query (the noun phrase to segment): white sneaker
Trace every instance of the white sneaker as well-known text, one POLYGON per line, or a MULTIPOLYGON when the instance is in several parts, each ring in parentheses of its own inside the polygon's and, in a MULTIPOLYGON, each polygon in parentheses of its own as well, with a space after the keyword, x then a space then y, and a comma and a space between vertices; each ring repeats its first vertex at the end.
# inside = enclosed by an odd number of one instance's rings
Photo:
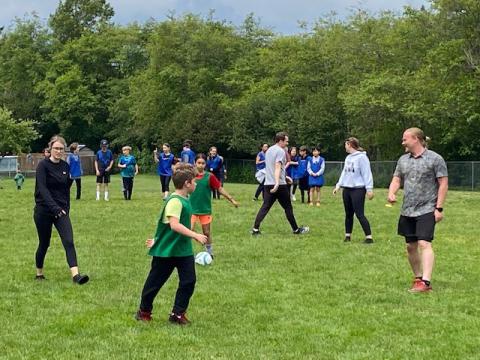
POLYGON ((296 201, 296 199, 295 195, 292 195, 291 198, 292 201, 296 201))

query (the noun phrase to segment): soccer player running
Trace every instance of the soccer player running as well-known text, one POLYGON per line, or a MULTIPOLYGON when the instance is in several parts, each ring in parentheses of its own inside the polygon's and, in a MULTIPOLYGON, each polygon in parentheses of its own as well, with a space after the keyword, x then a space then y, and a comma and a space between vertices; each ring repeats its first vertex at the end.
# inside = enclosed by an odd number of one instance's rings
POLYGON ((393 204, 396 200, 396 193, 403 182, 404 196, 398 227, 398 234, 404 236, 407 244, 408 259, 415 277, 410 292, 428 292, 432 290, 431 281, 434 262, 434 254, 431 243, 434 237, 435 224, 443 219, 443 205, 448 189, 448 175, 446 163, 442 157, 433 151, 427 149, 428 139, 420 128, 409 128, 403 133, 402 142, 406 152, 398 161, 388 192, 388 201, 393 204))
POLYGON ((278 132, 275 137, 275 144, 266 151, 265 158, 265 168, 266 172, 263 203, 256 217, 255 222, 251 234, 256 235, 260 235, 260 225, 274 203, 277 199, 285 212, 285 214, 292 228, 294 234, 304 234, 309 232, 309 226, 299 227, 296 222, 293 211, 289 190, 287 184, 287 179, 285 169, 287 158, 285 149, 288 145, 288 134, 285 132, 278 132))

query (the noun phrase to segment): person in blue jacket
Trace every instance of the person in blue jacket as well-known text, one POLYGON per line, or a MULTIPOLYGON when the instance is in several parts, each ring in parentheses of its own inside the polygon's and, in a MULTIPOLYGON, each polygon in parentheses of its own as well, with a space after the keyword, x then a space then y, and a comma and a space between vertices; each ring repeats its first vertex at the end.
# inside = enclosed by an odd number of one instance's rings
POLYGON ((289 187, 290 189, 290 196, 292 201, 296 201, 295 194, 298 183, 297 171, 299 163, 299 157, 297 153, 297 147, 293 146, 289 148, 289 151, 290 159, 287 165, 286 172, 288 177, 289 176, 292 180, 292 185, 291 183, 289 187))
POLYGON ((180 161, 186 163, 188 163, 194 165, 195 163, 195 156, 196 156, 195 152, 191 149, 192 145, 192 141, 190 140, 185 140, 183 145, 183 149, 180 156, 180 161))
POLYGON ((157 173, 160 177, 161 189, 163 196, 163 200, 167 200, 169 193, 169 185, 172 177, 173 171, 173 166, 175 163, 175 158, 171 151, 171 146, 167 143, 162 144, 162 152, 158 153, 157 147, 154 151, 154 160, 157 164, 157 173))
POLYGON ((269 147, 268 143, 264 143, 261 148, 261 151, 257 153, 256 160, 256 169, 255 176, 259 184, 256 191, 253 200, 257 202, 261 192, 263 195, 265 176, 265 154, 269 147))
POLYGON ((76 141, 70 145, 70 152, 66 160, 70 167, 70 172, 69 174, 71 179, 76 183, 76 198, 78 201, 81 197, 81 176, 83 175, 83 171, 81 161, 79 154, 79 145, 76 141))
POLYGON ((305 146, 301 146, 299 149, 299 153, 300 155, 298 161, 298 165, 296 173, 296 177, 298 178, 298 183, 301 194, 301 202, 304 203, 305 201, 305 191, 307 194, 307 203, 310 203, 310 197, 308 181, 309 179, 309 175, 307 171, 307 164, 310 158, 308 154, 308 148, 305 146))
POLYGON ((309 160, 307 164, 307 170, 309 175, 310 201, 309 205, 313 206, 314 202, 316 202, 316 206, 320 206, 320 192, 321 188, 324 184, 324 179, 323 175, 325 170, 325 162, 324 158, 320 156, 320 146, 315 146, 312 150, 312 156, 309 160))

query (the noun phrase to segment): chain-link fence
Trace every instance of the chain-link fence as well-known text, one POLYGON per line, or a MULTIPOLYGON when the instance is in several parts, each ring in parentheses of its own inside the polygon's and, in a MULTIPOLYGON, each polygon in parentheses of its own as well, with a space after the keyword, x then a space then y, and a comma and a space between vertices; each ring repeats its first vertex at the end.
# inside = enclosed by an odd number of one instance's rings
MULTIPOLYGON (((457 162, 453 161, 448 161, 447 165, 449 173, 449 185, 450 189, 480 191, 480 161, 461 161, 457 162)), ((226 165, 228 172, 228 181, 239 183, 255 183, 254 173, 255 171, 255 160, 248 160, 226 159, 226 165)), ((396 166, 396 161, 372 161, 371 165, 375 186, 376 188, 387 188, 389 185, 396 166)), ((341 173, 343 166, 343 162, 327 161, 325 169, 325 184, 331 186, 335 185, 341 173)))
MULTIPOLYGON (((449 174, 449 185, 450 189, 468 190, 476 191, 480 191, 480 161, 449 161, 447 163, 449 174)), ((0 157, 0 177, 14 177, 18 167, 27 176, 34 175, 36 166, 43 157, 43 155, 35 154, 32 156, 12 156, 0 157)), ((237 183, 255 183, 255 161, 250 159, 225 159, 225 166, 227 170, 227 181, 237 183)), ((396 165, 396 161, 372 161, 371 166, 374 179, 375 187, 380 188, 384 188, 388 187, 390 182, 396 165)), ((332 186, 336 183, 343 167, 343 162, 327 161, 325 172, 325 184, 332 186)), ((95 156, 81 156, 83 170, 85 175, 93 175, 95 172, 94 164, 95 156)), ((152 164, 147 169, 154 169, 154 165, 152 164)))

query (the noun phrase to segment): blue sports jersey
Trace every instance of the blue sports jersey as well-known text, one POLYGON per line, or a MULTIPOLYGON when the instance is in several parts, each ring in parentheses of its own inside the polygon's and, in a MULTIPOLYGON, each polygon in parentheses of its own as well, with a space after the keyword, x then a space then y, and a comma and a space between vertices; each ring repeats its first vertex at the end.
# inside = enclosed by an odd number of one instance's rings
POLYGON ((69 164, 70 168, 70 178, 73 179, 80 178, 83 174, 80 156, 72 153, 70 153, 67 158, 67 163, 69 164))
MULTIPOLYGON (((258 164, 256 164, 256 171, 258 171, 264 169, 266 167, 265 162, 258 164)), ((257 156, 261 162, 262 161, 265 161, 265 153, 262 151, 260 151, 257 155, 257 156)))
POLYGON ((181 156, 180 157, 182 162, 189 163, 193 165, 195 164, 195 153, 190 149, 186 149, 181 152, 181 156))
POLYGON ((311 157, 307 156, 304 158, 300 157, 298 161, 300 163, 299 164, 296 170, 295 179, 300 179, 308 176, 307 168, 307 164, 310 158, 311 157))
POLYGON ((127 167, 121 169, 120 173, 122 177, 134 177, 135 175, 135 170, 136 160, 134 156, 132 155, 122 155, 119 160, 120 165, 127 165, 127 167))
POLYGON ((110 164, 110 163, 113 159, 113 155, 111 151, 108 149, 104 152, 101 150, 98 151, 96 155, 96 159, 99 165, 99 169, 102 170, 106 169, 110 164))
POLYGON ((174 155, 170 153, 168 155, 163 152, 161 154, 160 152, 158 159, 159 161, 157 165, 157 174, 163 176, 172 176, 172 165, 174 161, 174 155))

